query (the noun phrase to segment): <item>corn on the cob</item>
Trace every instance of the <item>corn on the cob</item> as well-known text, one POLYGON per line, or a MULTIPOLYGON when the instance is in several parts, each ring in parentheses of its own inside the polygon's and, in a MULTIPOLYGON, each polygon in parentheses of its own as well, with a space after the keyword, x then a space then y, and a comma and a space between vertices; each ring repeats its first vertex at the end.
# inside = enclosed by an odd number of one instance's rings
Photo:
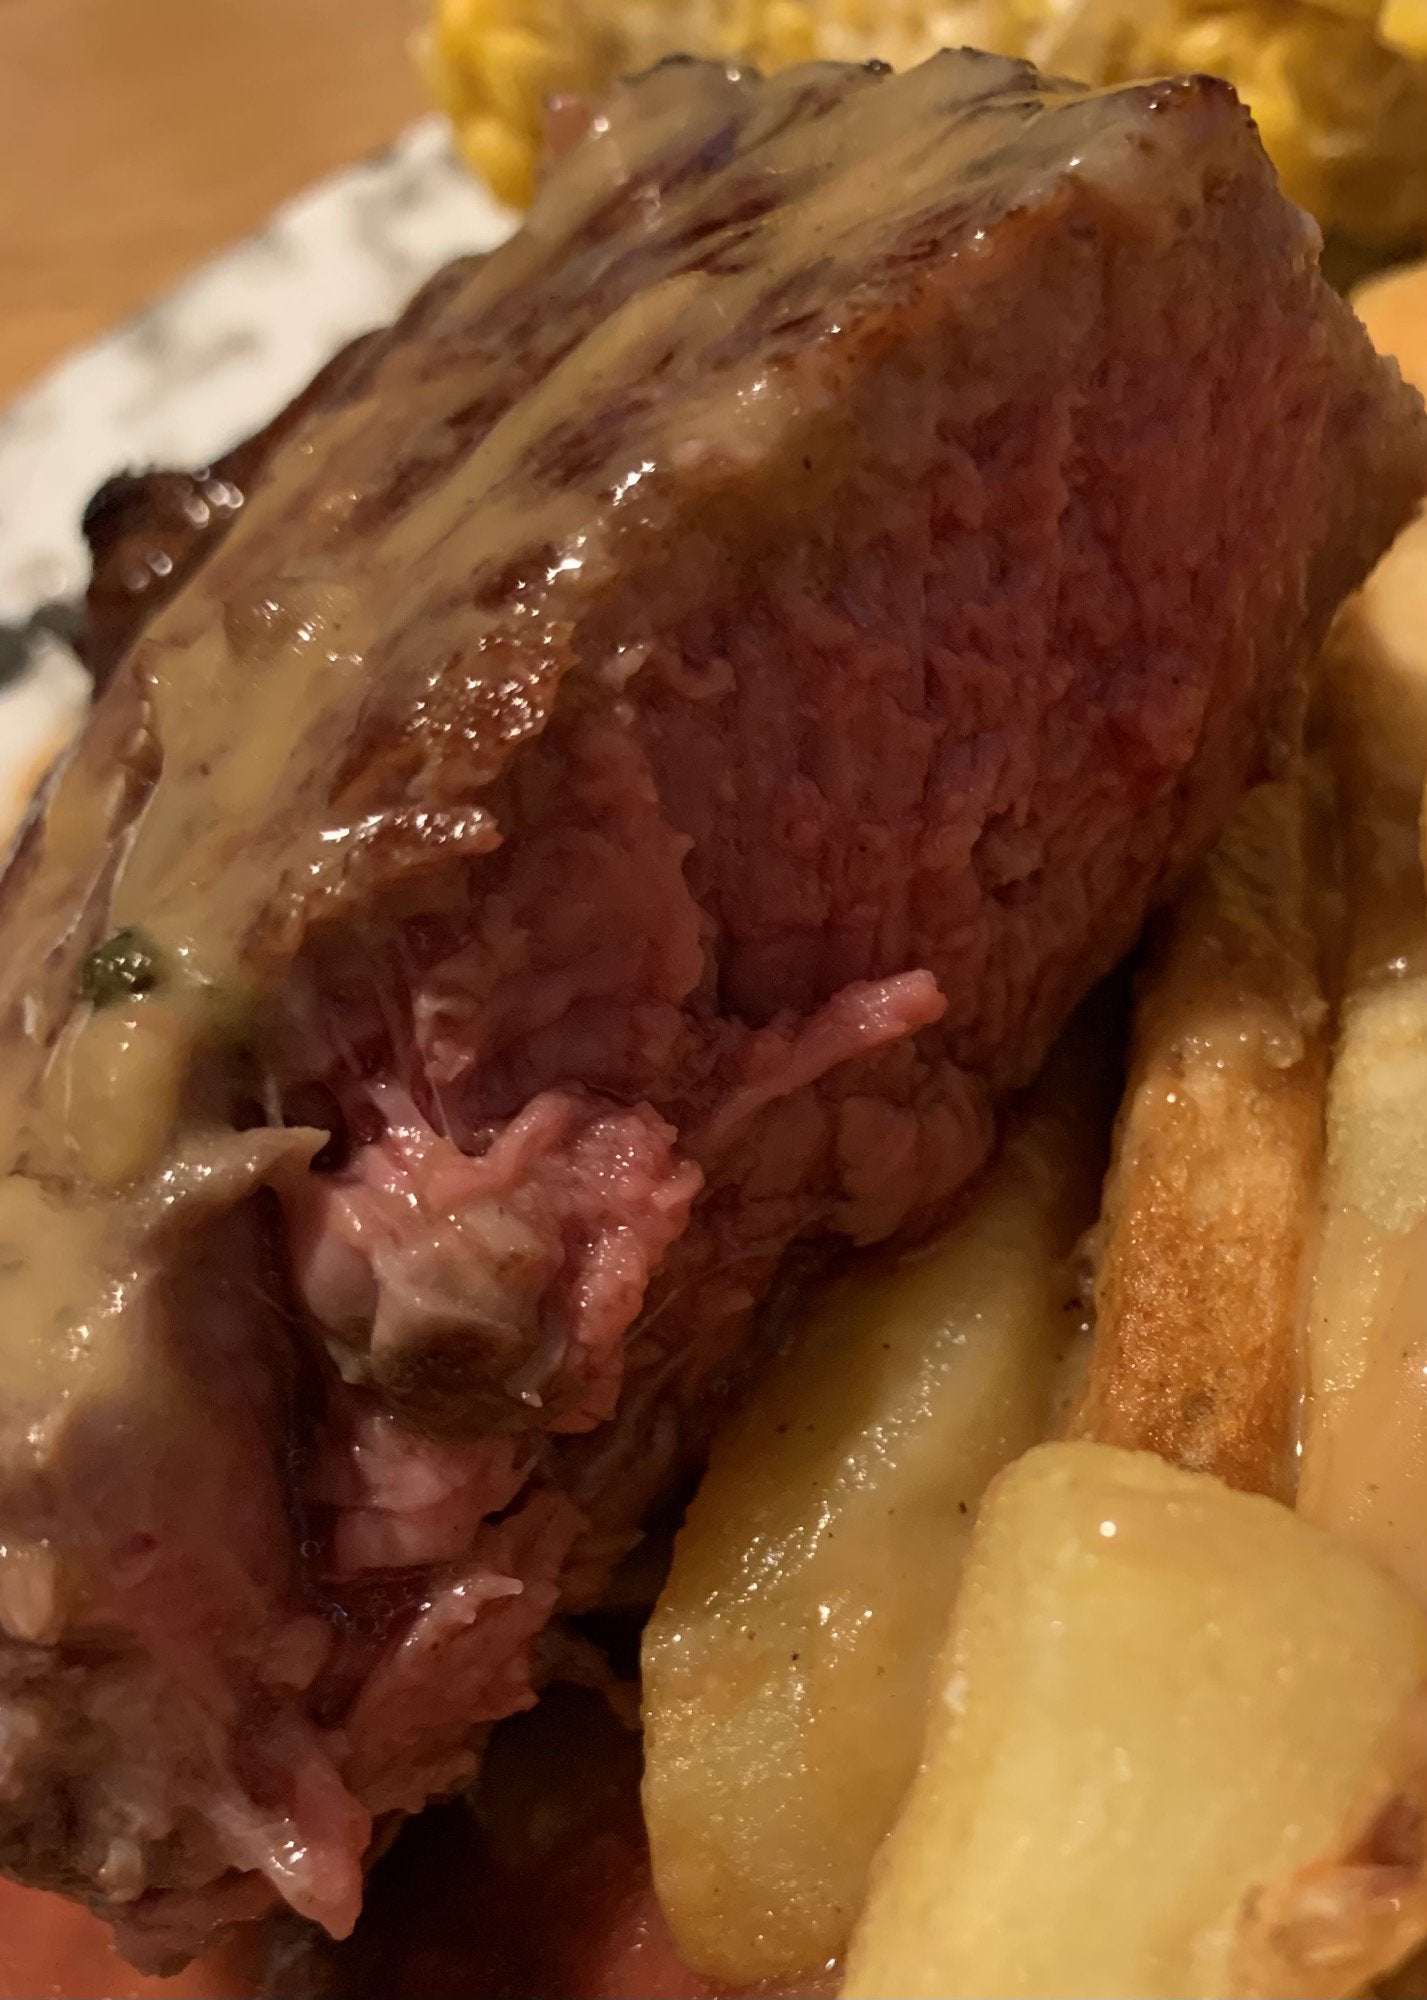
POLYGON ((434 19, 421 44, 421 59, 436 97, 452 118, 467 156, 501 198, 518 205, 530 197, 544 101, 561 92, 594 91, 674 50, 749 61, 769 70, 817 56, 858 61, 876 55, 902 67, 941 46, 969 43, 1032 57, 1047 68, 1106 82, 1171 70, 1199 69, 1229 76, 1249 103, 1290 193, 1317 214, 1325 227, 1365 243, 1391 245, 1427 235, 1427 0, 435 0, 434 19))

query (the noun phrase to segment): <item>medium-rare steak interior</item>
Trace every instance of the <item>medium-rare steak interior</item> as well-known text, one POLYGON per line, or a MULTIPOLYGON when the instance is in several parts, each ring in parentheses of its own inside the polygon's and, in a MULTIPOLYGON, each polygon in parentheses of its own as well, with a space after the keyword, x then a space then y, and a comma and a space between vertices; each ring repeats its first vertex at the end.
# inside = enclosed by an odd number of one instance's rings
POLYGON ((80 747, 23 837, 0 894, 0 1091, 8 1150, 0 1210, 0 1866, 101 1908, 135 1957, 160 1964, 281 1898, 340 1934, 358 1910, 364 1858, 386 1822, 472 1774, 484 1725, 531 1702, 539 1636, 559 1610, 586 1606, 700 1443, 792 1246, 874 1241, 930 1222, 986 1156, 997 1100, 1027 1080, 1074 1003, 1123 954, 1293 725, 1299 670, 1427 479, 1423 413, 1317 273, 1313 228, 1281 199, 1247 116, 1226 86, 1198 78, 1096 94, 964 52, 906 74, 818 65, 764 80, 680 62, 621 88, 501 251, 459 273, 279 438, 240 510, 118 662, 80 747))

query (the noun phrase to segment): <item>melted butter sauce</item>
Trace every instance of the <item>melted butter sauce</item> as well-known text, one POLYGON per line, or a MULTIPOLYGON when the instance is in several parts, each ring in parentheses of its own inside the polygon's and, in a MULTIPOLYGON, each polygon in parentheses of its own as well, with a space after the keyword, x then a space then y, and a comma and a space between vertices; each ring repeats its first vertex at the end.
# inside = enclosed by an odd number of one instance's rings
POLYGON ((17 1174, 0 1181, 0 1323, 5 1329, 5 1391, 27 1408, 26 1441, 37 1457, 43 1456, 52 1428, 63 1421, 70 1398, 120 1389, 126 1362, 122 1346, 104 1338, 104 1324, 119 1304, 113 1285, 95 1284, 95 1275, 105 1267, 109 1217, 105 1205, 77 1202, 17 1174))
POLYGON ((1230 158, 1262 176, 1247 120, 1224 88, 1202 80, 1098 93, 1039 83, 1023 65, 962 53, 896 77, 815 64, 754 86, 710 65, 664 67, 622 89, 538 199, 522 232, 464 277, 418 338, 390 344, 355 402, 315 412, 279 452, 222 544, 135 643, 4 890, 0 1110, 18 1177, 0 1186, 0 1226, 16 1248, 0 1310, 4 1394, 40 1412, 70 1393, 141 1388, 106 1300, 140 1256, 141 1206, 122 1195, 188 1146, 194 1052, 225 1032, 326 906, 380 889, 415 851, 487 852, 500 838, 476 798, 518 743, 544 726, 581 615, 622 552, 627 569, 702 495, 730 489, 745 467, 775 468, 919 303, 945 312, 949 270, 993 255, 997 225, 1053 200, 1069 180, 1097 189, 1116 227, 1148 238, 1230 158), (75 1005, 84 953, 126 925, 153 939, 171 973, 162 995, 113 1018, 75 1005))

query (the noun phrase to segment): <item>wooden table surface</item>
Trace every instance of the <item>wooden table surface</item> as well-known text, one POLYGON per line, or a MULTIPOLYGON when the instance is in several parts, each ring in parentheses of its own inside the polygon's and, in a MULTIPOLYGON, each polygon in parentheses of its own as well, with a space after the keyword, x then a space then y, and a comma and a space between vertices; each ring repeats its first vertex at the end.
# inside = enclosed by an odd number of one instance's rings
POLYGON ((250 232, 279 201, 319 175, 379 147, 428 105, 407 51, 412 27, 424 16, 423 0, 0 0, 0 406, 68 348, 89 341, 223 245, 250 232))

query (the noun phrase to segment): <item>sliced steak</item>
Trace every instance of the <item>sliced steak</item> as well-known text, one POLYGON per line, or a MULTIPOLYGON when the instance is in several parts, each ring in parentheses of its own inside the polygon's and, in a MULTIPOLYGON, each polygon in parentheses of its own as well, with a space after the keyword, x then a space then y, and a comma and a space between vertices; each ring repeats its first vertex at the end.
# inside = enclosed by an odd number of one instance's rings
POLYGON ((666 66, 617 92, 506 247, 456 281, 282 439, 231 525, 128 650, 0 889, 0 1087, 10 1145, 0 1222, 0 1861, 110 1914, 128 1951, 161 1962, 279 1897, 340 1933, 353 1922, 372 1829, 472 1774, 483 1725, 531 1701, 536 1638, 557 1607, 589 1604, 650 1505, 691 1460, 791 1247, 883 1238, 931 1221, 986 1155, 997 1099, 1027 1079, 1074 1001, 1119 958, 1292 726, 1299 669, 1425 483, 1424 414, 1318 275, 1312 226, 1282 201, 1248 118, 1226 86, 1197 78, 1097 95, 965 52, 904 75, 820 65, 764 81, 696 64, 666 66))

